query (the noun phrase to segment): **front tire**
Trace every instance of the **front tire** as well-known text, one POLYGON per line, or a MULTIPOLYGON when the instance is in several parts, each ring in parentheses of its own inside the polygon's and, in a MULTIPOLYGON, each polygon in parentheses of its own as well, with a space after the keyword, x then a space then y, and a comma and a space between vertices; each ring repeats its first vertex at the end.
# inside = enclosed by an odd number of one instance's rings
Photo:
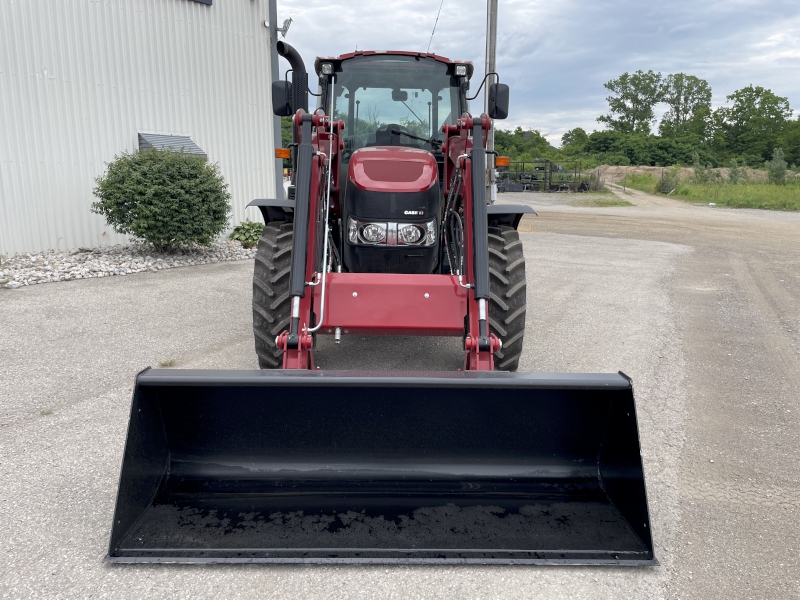
POLYGON ((490 296, 489 307, 490 329, 502 342, 502 348, 494 354, 495 368, 502 371, 516 371, 521 357, 525 327, 526 299, 526 274, 522 243, 516 230, 512 227, 489 227, 489 264, 490 296))
POLYGON ((289 329, 291 309, 290 292, 290 276, 293 230, 293 224, 281 222, 270 222, 265 227, 259 241, 255 260, 253 282, 253 328, 256 352, 260 369, 271 369, 282 368, 284 351, 276 346, 275 339, 281 332, 289 329))

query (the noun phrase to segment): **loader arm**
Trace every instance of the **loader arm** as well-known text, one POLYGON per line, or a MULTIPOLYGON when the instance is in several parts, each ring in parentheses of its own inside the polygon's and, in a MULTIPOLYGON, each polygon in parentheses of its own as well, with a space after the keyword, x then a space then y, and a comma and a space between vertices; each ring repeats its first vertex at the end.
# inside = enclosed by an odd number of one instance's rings
MULTIPOLYGON (((332 120, 318 109, 313 115, 298 110, 294 118, 298 145, 296 165, 296 189, 290 287, 292 311, 289 329, 278 336, 277 344, 283 351, 283 369, 314 369, 313 340, 309 330, 322 317, 321 331, 328 333, 347 325, 347 330, 376 333, 382 330, 398 335, 464 335, 464 370, 494 371, 494 355, 501 347, 501 341, 489 331, 488 303, 489 297, 488 215, 485 194, 485 133, 492 123, 486 114, 474 119, 466 113, 453 126, 443 125, 446 147, 452 138, 453 148, 463 148, 463 152, 455 157, 463 179, 460 190, 465 232, 463 244, 464 268, 458 275, 399 276, 392 274, 371 274, 365 288, 359 284, 364 278, 352 273, 333 273, 322 283, 322 270, 328 266, 320 264, 319 250, 332 215, 325 215, 325 164, 333 164, 333 173, 338 177, 339 134, 344 128, 344 123, 332 120), (422 306, 426 315, 450 315, 451 326, 435 326, 427 319, 419 317, 421 299, 426 301, 422 306), (379 299, 390 295, 397 310, 390 314, 382 315, 379 299), (444 292, 433 278, 445 279, 448 290, 444 292), (330 156, 330 135, 334 135, 334 153, 330 156), (320 290, 307 291, 324 285, 325 298, 320 290), (461 326, 466 318, 467 331, 461 326), (432 295, 433 288, 440 292, 432 295)), ((338 179, 333 181, 331 194, 339 191, 338 179)))

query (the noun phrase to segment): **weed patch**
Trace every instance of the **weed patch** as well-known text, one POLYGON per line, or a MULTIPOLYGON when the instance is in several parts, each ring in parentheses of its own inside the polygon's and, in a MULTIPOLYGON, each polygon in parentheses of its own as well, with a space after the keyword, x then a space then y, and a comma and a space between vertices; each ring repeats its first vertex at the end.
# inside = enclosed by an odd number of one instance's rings
POLYGON ((607 199, 592 199, 575 203, 576 206, 593 207, 611 207, 634 206, 632 203, 627 201, 616 198, 611 198, 607 199))
POLYGON ((264 224, 256 222, 252 222, 248 220, 235 227, 233 231, 230 235, 230 239, 239 240, 245 248, 251 248, 257 246, 259 240, 263 232, 264 224))
POLYGON ((775 210, 800 210, 800 183, 794 183, 783 185, 775 185, 752 183, 733 185, 696 184, 680 181, 674 196, 686 201, 706 204, 711 203, 721 206, 775 210))
MULTIPOLYGON (((745 172, 733 161, 727 181, 720 176, 714 177, 705 175, 699 176, 697 168, 693 178, 678 179, 673 197, 690 202, 706 204, 713 203, 719 206, 776 210, 800 210, 800 179, 786 179, 784 184, 750 181, 745 172)), ((653 194, 661 192, 661 180, 650 174, 628 174, 626 178, 618 184, 633 189, 653 194)))
POLYGON ((654 194, 660 191, 661 180, 648 173, 640 174, 631 173, 627 175, 623 181, 619 185, 629 188, 654 194))

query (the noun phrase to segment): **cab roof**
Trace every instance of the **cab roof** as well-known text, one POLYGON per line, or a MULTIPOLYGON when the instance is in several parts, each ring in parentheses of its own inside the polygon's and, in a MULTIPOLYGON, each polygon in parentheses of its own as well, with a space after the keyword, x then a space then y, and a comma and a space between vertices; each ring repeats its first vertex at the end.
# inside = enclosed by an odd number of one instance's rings
POLYGON ((471 61, 453 61, 446 57, 432 53, 426 53, 409 51, 391 50, 370 50, 366 51, 357 51, 345 54, 335 57, 331 56, 327 57, 317 57, 314 64, 315 71, 317 76, 321 76, 321 63, 335 63, 335 70, 338 70, 340 63, 349 59, 360 56, 389 55, 397 55, 410 56, 422 58, 430 58, 448 65, 465 65, 467 68, 467 78, 471 79, 474 69, 474 67, 471 61))

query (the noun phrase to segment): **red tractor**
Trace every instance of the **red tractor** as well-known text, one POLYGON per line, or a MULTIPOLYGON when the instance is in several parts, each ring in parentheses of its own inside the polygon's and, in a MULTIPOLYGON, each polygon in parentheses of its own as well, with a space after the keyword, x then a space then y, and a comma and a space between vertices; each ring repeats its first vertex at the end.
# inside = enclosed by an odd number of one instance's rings
MULTIPOLYGON (((341 333, 458 336, 464 338, 464 370, 516 370, 522 350, 525 325, 525 263, 516 227, 530 206, 486 205, 486 141, 492 118, 505 118, 508 110, 508 87, 502 84, 489 85, 491 113, 474 119, 467 111, 472 64, 420 53, 367 51, 317 60, 315 65, 319 81, 319 108, 313 113, 293 109, 291 83, 276 81, 273 94, 276 114, 293 116, 296 145, 293 196, 288 202, 257 200, 249 205, 261 208, 266 224, 256 260, 253 307, 256 348, 261 368, 313 369, 313 335, 341 333)), ((304 72, 304 65, 285 43, 279 49, 291 60, 294 73, 304 72)))
POLYGON ((293 80, 273 83, 274 113, 294 117, 293 183, 288 200, 256 200, 266 224, 255 263, 253 308, 255 341, 261 371, 144 370, 137 378, 107 562, 308 562, 586 564, 655 565, 631 381, 620 374, 515 373, 522 353, 526 304, 524 251, 516 229, 527 207, 487 204, 486 141, 492 120, 508 115, 508 87, 497 82, 487 86, 489 113, 474 118, 467 110, 472 65, 425 53, 372 51, 316 60, 319 108, 307 111, 307 77, 302 59, 282 41, 277 50, 292 64, 293 80), (323 371, 314 369, 315 336, 346 334, 462 336, 464 347, 463 370, 450 373, 415 372, 323 371))

